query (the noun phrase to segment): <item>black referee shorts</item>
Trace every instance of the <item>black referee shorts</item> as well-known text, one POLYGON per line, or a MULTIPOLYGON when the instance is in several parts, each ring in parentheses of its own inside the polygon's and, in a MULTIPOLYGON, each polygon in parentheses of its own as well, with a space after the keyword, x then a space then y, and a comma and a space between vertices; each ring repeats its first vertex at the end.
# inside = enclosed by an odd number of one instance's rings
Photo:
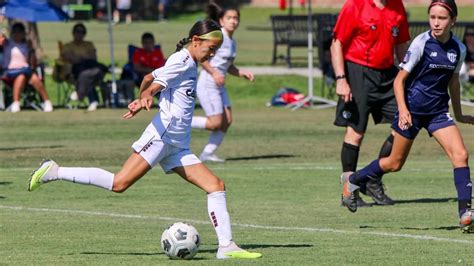
POLYGON ((374 69, 347 61, 345 64, 346 77, 352 92, 352 101, 347 103, 339 99, 336 112, 336 117, 334 123, 336 126, 351 127, 357 132, 361 133, 365 132, 367 127, 369 114, 371 114, 375 124, 382 123, 388 123, 392 121, 397 110, 396 102, 393 90, 393 82, 399 70, 394 66, 391 68, 382 70, 374 69))

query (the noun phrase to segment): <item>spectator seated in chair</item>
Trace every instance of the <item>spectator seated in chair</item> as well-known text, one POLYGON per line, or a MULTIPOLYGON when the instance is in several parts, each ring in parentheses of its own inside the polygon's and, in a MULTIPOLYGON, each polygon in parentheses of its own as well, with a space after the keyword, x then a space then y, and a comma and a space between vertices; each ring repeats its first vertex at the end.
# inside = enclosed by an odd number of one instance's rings
POLYGON ((43 112, 53 112, 53 107, 42 81, 36 73, 31 68, 35 66, 35 58, 33 49, 31 49, 31 43, 26 38, 26 33, 25 26, 21 23, 14 23, 11 28, 11 38, 7 39, 4 35, 0 35, 0 44, 3 48, 3 75, 2 80, 13 87, 13 101, 10 107, 10 111, 14 113, 20 111, 20 101, 21 93, 28 84, 32 86, 39 94, 43 102, 43 112))
POLYGON ((135 85, 139 87, 145 75, 156 69, 161 67, 166 63, 160 45, 155 45, 155 39, 152 33, 146 32, 142 35, 141 39, 142 49, 132 45, 128 46, 129 62, 123 68, 121 79, 118 83, 118 90, 124 92, 127 101, 130 101, 134 99, 133 92, 135 85))
POLYGON ((84 40, 87 32, 83 23, 78 23, 74 25, 72 32, 74 41, 64 44, 61 50, 61 59, 64 65, 69 63, 70 67, 65 69, 70 69, 74 80, 77 94, 71 97, 72 98, 77 95, 77 100, 82 101, 87 95, 89 102, 88 111, 95 111, 97 108, 99 100, 95 86, 101 85, 104 77, 108 70, 106 66, 97 61, 96 48, 92 42, 84 40))
POLYGON ((469 82, 474 83, 474 27, 467 27, 466 30, 463 41, 466 47, 466 56, 465 63, 467 67, 467 77, 469 81, 469 82))

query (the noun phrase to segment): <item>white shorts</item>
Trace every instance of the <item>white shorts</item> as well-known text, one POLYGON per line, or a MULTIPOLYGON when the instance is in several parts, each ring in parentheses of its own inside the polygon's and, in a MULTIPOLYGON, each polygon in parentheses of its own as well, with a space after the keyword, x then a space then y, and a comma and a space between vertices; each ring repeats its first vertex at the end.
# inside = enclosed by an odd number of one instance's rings
POLYGON ((198 82, 197 91, 197 95, 200 103, 207 116, 219 115, 224 113, 224 108, 228 108, 232 106, 231 105, 229 97, 226 88, 223 86, 219 87, 212 81, 202 81, 198 82), (204 85, 199 84, 203 83, 204 85))
POLYGON ((150 123, 143 133, 139 140, 138 140, 132 144, 132 148, 146 160, 151 167, 154 167, 158 162, 166 173, 173 173, 172 169, 201 163, 197 156, 192 153, 190 149, 183 149, 164 142, 161 140, 160 136, 153 125, 150 123))

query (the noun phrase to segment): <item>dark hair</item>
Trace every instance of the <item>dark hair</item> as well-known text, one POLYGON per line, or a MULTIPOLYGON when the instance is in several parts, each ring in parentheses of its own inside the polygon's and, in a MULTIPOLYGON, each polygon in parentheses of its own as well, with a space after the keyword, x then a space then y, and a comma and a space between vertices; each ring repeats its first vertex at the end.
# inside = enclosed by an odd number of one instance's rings
POLYGON ((141 39, 142 41, 147 40, 153 40, 154 42, 154 36, 153 34, 149 32, 145 32, 141 37, 141 39))
POLYGON ((457 6, 455 2, 455 0, 432 0, 432 1, 428 9, 428 13, 433 6, 438 5, 442 6, 443 7, 448 10, 451 17, 452 18, 457 17, 458 13, 457 10, 457 6))
POLYGON ((11 30, 13 32, 21 32, 25 33, 26 31, 26 29, 23 23, 17 22, 12 25, 11 30))
POLYGON ((223 7, 219 5, 213 1, 212 1, 207 5, 206 12, 208 16, 208 19, 211 19, 215 21, 219 24, 219 20, 227 13, 227 11, 233 10, 237 12, 237 13, 240 18, 240 12, 238 8, 236 7, 229 6, 223 7))
POLYGON ((204 19, 206 20, 201 20, 196 22, 191 29, 187 38, 182 38, 184 39, 180 40, 176 46, 176 52, 181 50, 185 45, 191 41, 192 37, 196 35, 199 36, 216 30, 220 30, 220 28, 218 24, 217 25, 215 21, 208 19, 204 19))
POLYGON ((72 31, 73 33, 79 31, 83 31, 85 35, 87 32, 87 30, 84 24, 82 23, 78 23, 74 25, 72 31))

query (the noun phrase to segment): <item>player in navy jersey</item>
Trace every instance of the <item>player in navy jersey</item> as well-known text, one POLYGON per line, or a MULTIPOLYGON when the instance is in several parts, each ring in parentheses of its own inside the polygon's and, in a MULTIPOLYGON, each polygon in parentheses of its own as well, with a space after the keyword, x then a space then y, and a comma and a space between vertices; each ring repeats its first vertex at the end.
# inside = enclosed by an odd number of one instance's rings
POLYGON ((215 54, 222 43, 223 36, 219 26, 211 20, 197 21, 190 31, 188 37, 180 41, 177 45, 177 52, 171 55, 164 66, 145 76, 140 87, 140 97, 128 105, 129 111, 122 117, 128 119, 133 117, 143 109, 149 111, 156 93, 161 92, 159 102, 160 109, 139 139, 132 146, 133 152, 125 163, 120 171, 115 174, 99 168, 81 167, 62 167, 52 160, 45 160, 32 175, 30 179, 28 190, 33 191, 41 185, 52 181, 61 180, 87 185, 93 185, 111 191, 120 193, 125 191, 155 166, 159 164, 166 173, 176 173, 184 179, 198 187, 207 193, 208 213, 217 235, 219 244, 216 256, 218 259, 239 258, 260 258, 262 254, 249 252, 238 247, 233 241, 230 220, 226 203, 226 194, 224 182, 208 169, 189 149, 191 124, 194 108, 197 73, 197 63, 206 61, 215 54))
POLYGON ((463 232, 473 231, 473 223, 474 213, 471 209, 472 186, 468 164, 468 153, 462 139, 461 133, 448 112, 450 97, 456 121, 463 123, 474 124, 474 116, 463 115, 460 103, 460 95, 459 72, 466 53, 466 47, 449 31, 457 19, 457 8, 454 0, 433 0, 428 9, 430 30, 417 36, 411 44, 403 61, 400 65, 401 69, 394 82, 394 89, 398 110, 392 125, 395 132, 393 148, 389 157, 378 159, 359 171, 354 172, 346 172, 341 175, 343 186, 342 202, 352 212, 357 211, 356 197, 359 191, 360 186, 372 178, 381 178, 385 173, 399 171, 402 167, 408 155, 414 140, 419 132, 423 128, 427 129, 428 133, 436 139, 451 160, 454 170, 454 178, 458 200, 458 210, 460 218, 460 226, 463 232))

